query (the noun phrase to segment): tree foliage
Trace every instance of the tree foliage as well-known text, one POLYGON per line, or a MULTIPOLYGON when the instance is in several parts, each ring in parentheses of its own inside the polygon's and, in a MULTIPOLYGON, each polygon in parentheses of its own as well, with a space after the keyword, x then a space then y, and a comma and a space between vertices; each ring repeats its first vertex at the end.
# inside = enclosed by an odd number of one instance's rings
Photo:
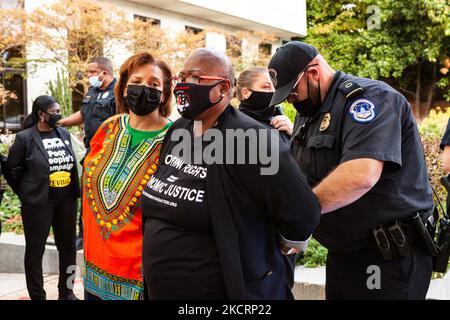
POLYGON ((320 0, 307 2, 308 22, 309 27, 307 41, 315 45, 334 67, 360 76, 385 80, 407 96, 414 105, 414 110, 417 116, 422 117, 427 114, 435 95, 437 86, 446 93, 448 89, 448 75, 443 73, 446 59, 450 56, 450 5, 448 0, 426 0, 422 1, 392 0, 357 0, 350 2, 340 0, 336 1, 320 0))
MULTIPOLYGON (((234 50, 239 53, 243 37, 251 37, 260 42, 268 42, 278 40, 269 33, 244 31, 234 32, 210 28, 197 32, 183 31, 175 33, 163 29, 150 18, 138 17, 131 20, 119 9, 111 4, 105 11, 96 0, 60 0, 50 4, 39 7, 30 12, 26 12, 22 9, 9 10, 0 8, 0 50, 13 46, 27 46, 27 57, 21 61, 27 63, 27 67, 33 69, 45 63, 55 64, 67 74, 71 89, 80 93, 80 82, 84 92, 87 88, 87 80, 84 76, 89 61, 100 55, 112 58, 118 51, 135 52, 142 50, 150 51, 154 56, 167 62, 175 72, 179 71, 188 54, 196 48, 205 46, 206 32, 219 32, 228 38, 233 37, 235 46, 234 50), (20 26, 20 28, 11 28, 11 26, 20 26)), ((234 55, 233 60, 240 70, 251 65, 257 64, 266 65, 270 55, 260 53, 246 58, 242 54, 234 55)))

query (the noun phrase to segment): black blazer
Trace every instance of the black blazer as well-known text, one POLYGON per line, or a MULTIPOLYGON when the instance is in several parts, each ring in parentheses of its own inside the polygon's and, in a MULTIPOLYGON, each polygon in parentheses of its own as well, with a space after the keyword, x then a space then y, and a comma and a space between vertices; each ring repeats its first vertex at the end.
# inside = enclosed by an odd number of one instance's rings
MULTIPOLYGON (((251 165, 216 164, 208 165, 207 191, 207 203, 218 251, 228 299, 293 299, 291 289, 293 278, 292 261, 281 254, 279 235, 293 241, 304 241, 310 237, 320 220, 320 204, 294 160, 286 143, 279 143, 279 169, 277 175, 260 175, 261 164, 251 165)), ((226 129, 267 129, 266 127, 230 105, 221 115, 216 127, 226 136, 226 129)), ((164 158, 175 142, 170 141, 173 131, 180 128, 187 128, 192 122, 184 119, 179 119, 168 129, 159 158, 164 158)), ((271 140, 267 135, 259 138, 271 140)))
MULTIPOLYGON (((34 205, 43 205, 47 203, 49 194, 49 179, 50 171, 48 159, 48 155, 44 147, 41 136, 36 125, 16 134, 15 140, 9 151, 9 155, 6 162, 4 175, 8 183, 16 194, 18 195, 21 202, 34 205)), ((80 189, 76 163, 75 161, 71 174, 73 179, 71 183, 74 197, 80 197, 80 189)), ((75 160, 75 155, 70 142, 70 133, 64 128, 56 127, 56 134, 64 141, 69 141, 67 146, 70 153, 75 160)))

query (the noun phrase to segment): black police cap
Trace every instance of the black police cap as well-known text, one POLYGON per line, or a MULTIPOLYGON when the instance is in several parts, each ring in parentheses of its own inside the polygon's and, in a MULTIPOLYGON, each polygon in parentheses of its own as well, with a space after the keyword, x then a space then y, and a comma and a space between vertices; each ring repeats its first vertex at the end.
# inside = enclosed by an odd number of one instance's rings
POLYGON ((311 45, 300 41, 291 41, 277 49, 269 64, 269 71, 274 82, 275 92, 271 101, 271 105, 275 105, 284 102, 292 90, 297 78, 298 74, 307 67, 307 65, 320 53, 317 49, 311 45))

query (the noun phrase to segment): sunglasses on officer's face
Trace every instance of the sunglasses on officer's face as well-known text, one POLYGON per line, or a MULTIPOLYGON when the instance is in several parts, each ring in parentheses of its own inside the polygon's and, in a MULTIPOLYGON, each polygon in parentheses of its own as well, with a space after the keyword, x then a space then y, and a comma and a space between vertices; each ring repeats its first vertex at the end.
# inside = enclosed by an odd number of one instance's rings
POLYGON ((298 79, 295 83, 288 97, 288 102, 290 97, 292 99, 293 98, 297 95, 296 90, 297 92, 297 87, 300 81, 304 74, 306 74, 306 73, 310 67, 316 66, 319 64, 313 64, 308 66, 307 66, 304 71, 302 71, 299 75, 298 79))

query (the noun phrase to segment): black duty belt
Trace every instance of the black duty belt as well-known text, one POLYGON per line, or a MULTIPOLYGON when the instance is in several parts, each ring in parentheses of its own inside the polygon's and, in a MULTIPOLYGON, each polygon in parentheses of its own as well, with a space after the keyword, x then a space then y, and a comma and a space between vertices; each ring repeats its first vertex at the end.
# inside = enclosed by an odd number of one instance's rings
POLYGON ((377 249, 384 260, 388 261, 393 259, 397 259, 408 256, 411 252, 411 246, 423 245, 423 248, 432 256, 436 255, 437 253, 433 240, 434 234, 433 227, 431 227, 433 214, 433 210, 429 210, 415 213, 412 217, 401 219, 395 219, 392 223, 378 226, 373 229, 373 233, 377 249))

